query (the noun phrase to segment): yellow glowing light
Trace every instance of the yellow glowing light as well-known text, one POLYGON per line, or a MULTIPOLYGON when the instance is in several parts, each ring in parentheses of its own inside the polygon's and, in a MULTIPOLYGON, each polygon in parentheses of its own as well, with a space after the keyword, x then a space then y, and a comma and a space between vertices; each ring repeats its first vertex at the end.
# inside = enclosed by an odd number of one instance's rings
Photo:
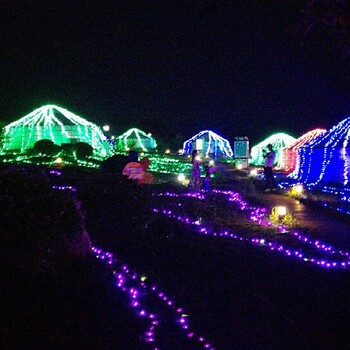
POLYGON ((178 152, 179 154, 183 154, 183 149, 179 149, 178 152))
POLYGON ((285 206, 277 206, 277 212, 278 216, 285 216, 287 212, 287 210, 285 206))
POLYGON ((238 164, 236 168, 240 170, 241 169, 243 168, 242 164, 238 164))
POLYGON ((140 156, 144 157, 142 156, 145 156, 145 154, 146 153, 142 152, 141 151, 140 156))
POLYGON ((170 152, 170 149, 166 149, 165 153, 168 154, 170 154, 171 150, 170 152))
POLYGON ((152 133, 148 133, 147 135, 151 137, 152 135, 152 133))
POLYGON ((58 157, 53 163, 57 164, 61 164, 63 161, 61 157, 58 157))

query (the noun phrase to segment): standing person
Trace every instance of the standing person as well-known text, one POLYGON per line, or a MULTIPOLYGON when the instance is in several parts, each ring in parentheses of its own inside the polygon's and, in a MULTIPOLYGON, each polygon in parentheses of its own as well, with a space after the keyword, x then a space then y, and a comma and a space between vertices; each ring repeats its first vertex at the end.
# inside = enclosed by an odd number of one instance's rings
POLYGON ((203 187, 204 191, 210 191, 210 174, 211 174, 210 170, 210 166, 206 164, 204 164, 203 167, 205 175, 205 176, 203 180, 203 187))
POLYGON ((263 151, 263 157, 265 158, 264 175, 265 175, 266 187, 265 191, 276 191, 277 188, 276 183, 273 172, 274 162, 275 162, 276 154, 271 143, 267 145, 268 151, 264 150, 263 151))
POLYGON ((200 186, 200 165, 198 152, 197 150, 193 150, 192 153, 192 165, 191 178, 190 187, 194 189, 195 190, 199 190, 200 186))

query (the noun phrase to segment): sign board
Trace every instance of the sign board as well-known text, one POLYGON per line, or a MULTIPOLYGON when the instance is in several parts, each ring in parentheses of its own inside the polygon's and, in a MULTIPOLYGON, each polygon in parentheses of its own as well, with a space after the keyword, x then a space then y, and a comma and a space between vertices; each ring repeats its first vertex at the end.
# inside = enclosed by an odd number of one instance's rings
POLYGON ((196 150, 201 151, 202 151, 204 147, 202 146, 204 146, 203 143, 204 143, 203 141, 205 140, 201 139, 196 139, 196 150))
POLYGON ((248 137, 235 137, 234 140, 233 150, 234 154, 234 158, 249 158, 249 141, 248 137))

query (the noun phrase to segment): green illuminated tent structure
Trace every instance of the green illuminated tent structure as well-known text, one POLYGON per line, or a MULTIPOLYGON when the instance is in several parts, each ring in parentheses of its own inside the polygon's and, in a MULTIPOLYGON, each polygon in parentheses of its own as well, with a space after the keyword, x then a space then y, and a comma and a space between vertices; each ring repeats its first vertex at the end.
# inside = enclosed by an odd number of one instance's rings
POLYGON ((275 133, 260 143, 251 148, 251 157, 249 163, 256 166, 260 166, 264 165, 265 161, 263 154, 263 150, 266 149, 268 144, 272 144, 273 148, 276 152, 276 156, 275 163, 279 162, 280 153, 283 148, 287 147, 296 141, 296 138, 284 133, 275 133))
POLYGON ((151 152, 155 150, 157 146, 156 140, 150 135, 152 134, 147 134, 143 131, 136 128, 132 128, 127 131, 115 139, 115 149, 118 151, 127 151, 131 150, 147 152, 151 152))
POLYGON ((75 144, 79 142, 83 142, 88 144, 93 147, 94 154, 100 156, 105 157, 110 156, 109 145, 105 136, 100 128, 96 125, 74 114, 63 108, 53 105, 47 105, 37 109, 3 128, 2 143, 0 152, 1 154, 13 152, 23 153, 24 151, 32 148, 37 141, 45 139, 51 140, 55 144, 60 146, 63 144, 75 144))

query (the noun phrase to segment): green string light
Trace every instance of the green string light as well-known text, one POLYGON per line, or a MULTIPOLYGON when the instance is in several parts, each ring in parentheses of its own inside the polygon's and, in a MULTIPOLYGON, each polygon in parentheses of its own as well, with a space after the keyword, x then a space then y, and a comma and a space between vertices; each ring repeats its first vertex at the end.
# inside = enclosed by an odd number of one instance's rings
POLYGON ((16 121, 5 126, 3 130, 3 135, 2 146, 0 154, 4 154, 10 152, 16 152, 23 153, 27 150, 32 148, 37 141, 44 139, 48 139, 60 146, 65 143, 72 144, 79 142, 83 142, 92 146, 94 150, 94 155, 102 157, 106 157, 110 155, 109 146, 105 136, 100 128, 96 125, 74 114, 63 108, 53 105, 46 105, 35 110, 16 121))

